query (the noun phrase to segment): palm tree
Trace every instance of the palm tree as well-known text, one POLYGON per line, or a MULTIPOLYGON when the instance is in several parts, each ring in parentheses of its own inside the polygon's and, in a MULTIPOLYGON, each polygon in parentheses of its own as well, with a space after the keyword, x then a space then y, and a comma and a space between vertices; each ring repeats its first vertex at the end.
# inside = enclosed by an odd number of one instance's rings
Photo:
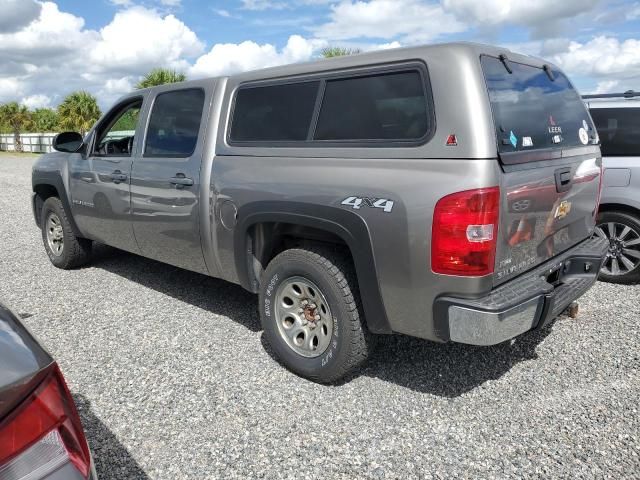
POLYGON ((137 89, 141 89, 166 84, 186 81, 186 76, 184 73, 169 69, 157 68, 152 70, 141 79, 136 86, 137 89))
POLYGON ((328 47, 321 49, 321 55, 325 58, 331 58, 335 57, 352 55, 361 53, 361 50, 356 48, 352 49, 343 47, 334 46, 332 47, 328 47))
POLYGON ((79 91, 69 94, 58 107, 58 120, 60 128, 64 130, 75 131, 84 136, 86 133, 101 116, 101 112, 97 104, 96 98, 92 95, 85 91, 79 91))
POLYGON ((58 124, 58 120, 57 113, 54 109, 48 108, 37 108, 32 113, 33 127, 36 132, 55 132, 57 128, 58 124))
POLYGON ((22 152, 23 150, 22 143, 20 139, 20 135, 22 131, 30 126, 31 122, 31 115, 26 106, 20 105, 16 102, 11 102, 4 105, 0 106, 0 124, 6 124, 14 135, 14 144, 16 152, 22 152))

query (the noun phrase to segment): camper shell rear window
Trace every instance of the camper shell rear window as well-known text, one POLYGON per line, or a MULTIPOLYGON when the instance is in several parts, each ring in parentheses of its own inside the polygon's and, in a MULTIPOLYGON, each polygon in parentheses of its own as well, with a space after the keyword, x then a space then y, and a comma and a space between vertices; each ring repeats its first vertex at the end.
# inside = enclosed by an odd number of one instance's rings
POLYGON ((588 145, 595 137, 595 130, 585 106, 580 96, 566 76, 560 71, 547 65, 547 69, 482 54, 481 63, 489 95, 495 126, 498 151, 504 153, 557 147, 564 148, 588 145))

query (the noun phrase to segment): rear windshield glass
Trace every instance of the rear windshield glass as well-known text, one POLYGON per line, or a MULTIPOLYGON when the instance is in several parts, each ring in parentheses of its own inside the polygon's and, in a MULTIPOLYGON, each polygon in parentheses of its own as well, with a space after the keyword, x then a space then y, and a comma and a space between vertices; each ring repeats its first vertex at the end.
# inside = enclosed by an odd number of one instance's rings
POLYGON ((552 69, 553 82, 544 70, 540 68, 515 62, 507 62, 512 71, 510 74, 500 59, 488 56, 481 56, 481 63, 489 93, 496 130, 498 148, 500 153, 555 147, 570 147, 586 145, 594 136, 594 130, 585 107, 579 95, 562 72, 552 69))
POLYGON ((640 156, 640 107, 636 108, 591 108, 591 114, 600 138, 602 154, 606 156, 640 156))

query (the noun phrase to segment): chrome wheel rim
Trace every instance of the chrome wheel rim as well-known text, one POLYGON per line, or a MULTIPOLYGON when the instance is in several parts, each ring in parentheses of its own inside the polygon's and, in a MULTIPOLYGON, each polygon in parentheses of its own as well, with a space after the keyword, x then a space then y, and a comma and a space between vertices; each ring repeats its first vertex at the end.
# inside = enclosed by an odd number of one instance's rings
POLYGON ((300 355, 309 358, 317 357, 326 351, 330 344, 333 332, 333 318, 326 297, 318 287, 312 281, 300 276, 287 278, 279 287, 275 297, 275 316, 279 333, 289 348, 300 355))
POLYGON ((51 252, 56 256, 62 255, 64 247, 64 234, 62 224, 58 215, 52 212, 51 212, 47 218, 46 225, 46 237, 48 246, 51 252))
POLYGON ((620 276, 625 275, 637 269, 640 265, 640 233, 630 226, 616 222, 609 222, 598 225, 595 231, 597 236, 606 240, 609 242, 609 248, 601 272, 610 276, 620 276))

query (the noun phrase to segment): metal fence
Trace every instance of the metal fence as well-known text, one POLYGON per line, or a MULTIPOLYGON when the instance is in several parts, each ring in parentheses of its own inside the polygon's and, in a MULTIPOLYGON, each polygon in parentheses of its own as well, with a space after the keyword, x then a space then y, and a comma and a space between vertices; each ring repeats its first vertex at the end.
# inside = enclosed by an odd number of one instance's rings
MULTIPOLYGON (((57 133, 26 133, 20 135, 20 139, 23 148, 23 152, 40 153, 48 153, 53 151, 52 142, 57 133)), ((0 134, 0 151, 15 151, 14 134, 0 134)), ((112 131, 107 133, 104 139, 118 139, 134 135, 136 131, 112 131)))
MULTIPOLYGON (((20 139, 22 146, 24 152, 41 153, 48 153, 53 151, 52 144, 53 139, 57 133, 29 133, 27 134, 21 134, 20 139)), ((0 151, 15 151, 14 134, 0 134, 0 151)))

